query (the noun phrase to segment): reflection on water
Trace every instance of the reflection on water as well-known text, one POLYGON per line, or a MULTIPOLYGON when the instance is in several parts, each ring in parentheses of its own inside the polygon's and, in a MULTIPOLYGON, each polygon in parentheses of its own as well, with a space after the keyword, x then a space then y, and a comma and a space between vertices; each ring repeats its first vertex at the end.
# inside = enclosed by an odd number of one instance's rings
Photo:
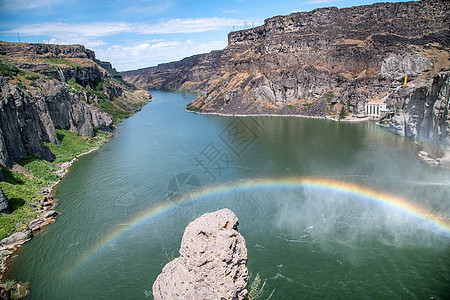
POLYGON ((45 229, 48 234, 38 236, 25 246, 17 260, 14 276, 17 280, 31 281, 31 299, 137 299, 150 297, 151 286, 167 260, 164 256, 179 248, 184 227, 200 214, 225 207, 232 209, 240 219, 240 231, 245 237, 249 255, 249 270, 266 280, 266 298, 275 289, 273 299, 312 298, 446 298, 450 280, 450 236, 404 210, 397 210, 357 195, 331 189, 319 189, 306 186, 270 186, 223 190, 180 205, 173 204, 173 199, 187 192, 223 185, 230 186, 250 180, 261 179, 277 181, 287 178, 328 178, 404 198, 446 219, 450 220, 450 173, 424 164, 417 158, 415 145, 410 140, 396 136, 370 123, 339 123, 318 119, 267 117, 225 117, 187 113, 183 107, 195 97, 190 94, 154 92, 155 100, 135 116, 123 122, 118 130, 118 136, 99 150, 81 158, 58 188, 59 210, 62 214, 55 223, 45 229), (161 204, 168 204, 160 213, 139 220, 140 215, 161 204))

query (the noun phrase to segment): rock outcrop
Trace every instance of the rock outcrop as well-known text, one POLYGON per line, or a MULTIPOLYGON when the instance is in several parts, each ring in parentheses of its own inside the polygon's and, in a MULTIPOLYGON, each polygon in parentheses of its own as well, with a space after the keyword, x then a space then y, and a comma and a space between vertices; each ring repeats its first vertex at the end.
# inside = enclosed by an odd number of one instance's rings
POLYGON ((246 288, 248 279, 247 260, 247 251, 244 238, 237 230, 238 220, 234 213, 228 209, 223 209, 212 213, 205 214, 189 224, 184 233, 181 244, 180 255, 165 266, 153 285, 153 293, 154 299, 244 299, 248 292, 246 288))
POLYGON ((77 95, 69 91, 64 85, 54 81, 41 82, 42 90, 35 88, 31 96, 16 86, 10 83, 4 78, 0 76, 0 110, 1 114, 0 123, 0 150, 2 154, 0 164, 6 167, 11 167, 13 163, 30 154, 46 160, 51 160, 55 157, 44 143, 48 141, 54 144, 59 144, 55 128, 69 129, 83 136, 94 136, 94 126, 103 130, 108 130, 112 123, 112 118, 101 110, 91 107, 86 103, 81 101, 77 95))
POLYGON ((25 230, 23 231, 15 232, 8 237, 3 239, 0 241, 0 245, 5 248, 12 248, 18 245, 20 245, 26 242, 31 239, 33 235, 31 230, 25 230))
POLYGON ((386 101, 391 107, 394 107, 396 112, 390 123, 390 130, 400 135, 408 136, 414 138, 417 142, 427 145, 428 151, 439 152, 440 149, 443 153, 433 153, 432 156, 439 158, 434 164, 446 167, 450 167, 450 87, 450 71, 438 73, 432 80, 424 80, 416 83, 415 85, 400 89, 397 92, 390 94, 386 101))
POLYGON ((223 51, 213 51, 209 53, 201 54, 186 58, 181 61, 163 64, 153 67, 145 68, 134 71, 122 72, 124 79, 140 88, 147 89, 174 90, 182 89, 186 90, 202 88, 201 83, 206 82, 217 72, 221 62, 223 51))
POLYGON ((4 193, 1 187, 0 189, 0 213, 1 215, 5 214, 9 214, 10 212, 9 200, 4 193))
POLYGON ((421 74, 426 71, 430 70, 434 66, 429 59, 419 54, 405 53, 399 57, 399 56, 392 54, 388 58, 384 60, 381 66, 381 75, 393 79, 401 80, 407 75, 412 76, 416 76, 421 74))
POLYGON ((134 95, 135 89, 116 80, 117 72, 110 74, 113 70, 111 64, 97 60, 93 51, 86 49, 81 45, 63 46, 55 45, 0 42, 0 167, 9 168, 22 158, 31 155, 47 160, 54 160, 54 155, 44 143, 59 144, 56 128, 67 129, 87 137, 95 136, 95 129, 110 130, 113 121, 118 121, 138 110, 150 99, 134 95))

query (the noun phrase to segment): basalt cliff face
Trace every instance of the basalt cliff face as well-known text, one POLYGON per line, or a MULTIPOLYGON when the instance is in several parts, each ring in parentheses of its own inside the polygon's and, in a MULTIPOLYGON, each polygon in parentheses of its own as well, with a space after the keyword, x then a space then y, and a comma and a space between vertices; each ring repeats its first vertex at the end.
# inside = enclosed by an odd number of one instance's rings
POLYGON ((120 82, 121 78, 109 63, 101 62, 95 58, 94 52, 81 46, 67 46, 0 42, 0 167, 9 168, 22 158, 31 155, 51 161, 54 156, 44 142, 59 144, 56 128, 68 129, 84 136, 95 136, 95 129, 109 130, 114 121, 118 121, 137 110, 148 101, 148 95, 138 93, 131 85, 120 82))
MULTIPOLYGON (((187 58, 181 61, 123 73, 124 79, 141 87, 156 89, 197 90, 201 91, 200 97, 187 108, 194 111, 227 114, 269 114, 329 117, 363 113, 366 102, 377 99, 385 101, 390 97, 412 93, 411 88, 416 85, 423 90, 426 84, 431 91, 433 81, 444 82, 445 72, 449 67, 449 25, 450 1, 426 0, 417 2, 385 3, 339 9, 333 7, 275 17, 265 20, 264 25, 250 29, 229 33, 228 46, 223 50, 187 58), (398 93, 406 74, 408 77, 409 90, 398 93)), ((408 112, 411 105, 406 104, 406 98, 396 97, 396 106, 387 107, 398 114, 408 112)), ((449 126, 445 119, 448 109, 433 121, 438 127, 449 126)), ((432 106, 435 99, 429 98, 426 103, 432 106)), ((447 140, 442 134, 435 138, 447 140)), ((422 119, 429 118, 423 114, 422 119)))
POLYGON ((421 158, 434 165, 443 167, 450 168, 450 71, 445 72, 441 72, 429 80, 416 80, 416 83, 412 86, 400 89, 388 96, 386 102, 389 107, 395 108, 396 112, 389 124, 390 130, 398 134, 408 136, 417 140, 420 144, 424 145, 424 151, 420 151, 421 158))

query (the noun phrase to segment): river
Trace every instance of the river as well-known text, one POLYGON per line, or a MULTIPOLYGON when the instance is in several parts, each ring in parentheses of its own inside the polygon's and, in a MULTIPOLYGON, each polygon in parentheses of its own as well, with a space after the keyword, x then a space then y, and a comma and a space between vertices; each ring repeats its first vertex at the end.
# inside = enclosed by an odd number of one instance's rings
POLYGON ((227 117, 189 113, 184 110, 185 105, 194 99, 196 95, 153 91, 154 100, 134 116, 120 124, 115 138, 95 152, 80 158, 57 188, 56 195, 59 201, 57 222, 47 227, 31 241, 25 244, 13 263, 13 279, 32 282, 30 299, 151 299, 152 284, 164 265, 177 254, 184 229, 190 221, 203 213, 226 207, 234 211, 240 220, 239 230, 246 239, 249 272, 266 280, 264 300, 273 292, 272 299, 345 299, 352 298, 405 299, 444 298, 448 296, 450 281, 450 233, 442 222, 450 220, 450 172, 429 166, 418 159, 416 145, 409 139, 394 135, 370 122, 354 123, 291 117, 227 117), (194 198, 183 196, 194 190, 198 192, 194 198))

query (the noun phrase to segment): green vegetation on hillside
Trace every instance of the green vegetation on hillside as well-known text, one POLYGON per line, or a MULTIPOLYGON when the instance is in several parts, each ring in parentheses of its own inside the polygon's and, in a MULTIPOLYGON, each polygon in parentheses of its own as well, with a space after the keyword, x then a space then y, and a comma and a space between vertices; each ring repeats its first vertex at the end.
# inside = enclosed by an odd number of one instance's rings
POLYGON ((23 229, 38 213, 35 207, 46 197, 41 192, 45 187, 61 178, 54 172, 60 169, 60 165, 71 160, 76 156, 95 148, 106 142, 109 135, 109 133, 98 131, 96 137, 92 138, 83 137, 73 132, 67 130, 57 129, 58 140, 62 141, 60 145, 46 144, 55 155, 56 159, 51 163, 42 159, 30 156, 21 160, 18 164, 26 170, 22 173, 15 171, 3 170, 5 177, 5 182, 0 182, 0 186, 10 201, 11 211, 9 215, 0 216, 0 239, 4 238, 14 231, 23 229))
POLYGON ((202 112, 203 109, 195 106, 194 107, 193 103, 189 103, 185 108, 186 110, 196 112, 202 112))
POLYGON ((73 62, 63 58, 58 58, 54 57, 52 58, 47 58, 48 61, 54 64, 61 65, 67 65, 72 67, 76 67, 79 66, 79 65, 73 62))
POLYGON ((103 100, 105 101, 99 101, 98 106, 102 108, 103 111, 112 116, 115 123, 117 123, 126 118, 127 118, 133 114, 123 108, 122 108, 117 104, 115 104, 112 102, 108 100, 103 100))
POLYGON ((3 76, 13 77, 17 75, 20 71, 15 65, 11 63, 6 61, 0 60, 0 75, 3 76))

